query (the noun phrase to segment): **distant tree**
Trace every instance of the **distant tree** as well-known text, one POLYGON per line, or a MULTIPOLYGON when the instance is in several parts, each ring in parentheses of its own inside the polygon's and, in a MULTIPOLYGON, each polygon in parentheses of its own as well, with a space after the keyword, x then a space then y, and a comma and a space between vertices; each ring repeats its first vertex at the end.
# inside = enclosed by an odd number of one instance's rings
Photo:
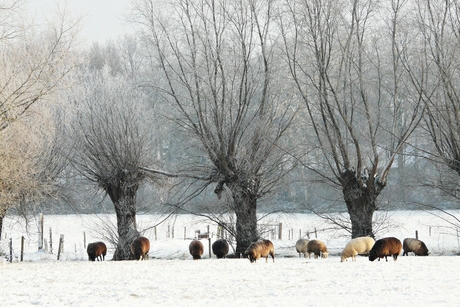
POLYGON ((342 227, 350 232, 352 237, 373 236, 373 214, 379 208, 376 200, 386 185, 394 160, 402 152, 404 144, 420 121, 420 95, 413 87, 401 61, 401 55, 409 44, 406 34, 407 26, 402 24, 407 13, 407 1, 392 1, 381 6, 375 1, 352 0, 346 3, 331 0, 321 1, 294 1, 286 0, 286 13, 281 20, 287 58, 291 74, 305 106, 313 137, 309 139, 310 153, 319 152, 320 159, 313 160, 309 154, 303 164, 322 178, 339 189, 342 193, 351 222, 351 229, 342 223, 342 227))
POLYGON ((259 238, 257 210, 258 199, 271 192, 279 182, 295 165, 290 155, 281 148, 294 119, 296 107, 290 99, 292 93, 283 82, 286 73, 276 50, 275 1, 167 1, 139 0, 133 2, 133 19, 139 26, 139 35, 150 48, 152 70, 163 73, 163 81, 153 85, 166 100, 169 107, 167 115, 188 135, 196 141, 207 160, 203 160, 183 168, 182 174, 194 175, 198 179, 203 179, 200 191, 210 185, 215 185, 214 193, 220 198, 224 193, 229 193, 236 220, 236 253, 243 253, 251 242, 259 238))
POLYGON ((53 24, 41 25, 26 22, 27 18, 23 5, 26 1, 1 1, 0 6, 0 196, 0 235, 3 219, 10 209, 23 210, 31 208, 25 204, 36 202, 44 196, 48 196, 55 187, 53 181, 57 175, 56 170, 60 168, 61 161, 56 152, 56 139, 50 117, 41 112, 49 108, 34 108, 35 105, 50 101, 53 97, 67 82, 66 77, 77 64, 73 49, 78 31, 78 21, 72 20, 59 10, 53 24))
POLYGON ((76 66, 75 55, 73 51, 78 31, 78 21, 67 20, 64 11, 58 13, 54 25, 50 25, 45 28, 22 23, 23 1, 5 1, 0 6, 0 55, 0 131, 4 130, 11 123, 18 119, 26 113, 32 105, 48 97, 63 85, 64 77, 76 66))
POLYGON ((91 74, 82 79, 83 88, 82 92, 77 91, 72 99, 76 101, 77 112, 74 116, 72 138, 75 146, 72 164, 81 175, 101 189, 109 196, 114 206, 117 219, 117 246, 113 257, 114 261, 132 259, 130 249, 131 242, 139 236, 136 223, 137 204, 136 195, 140 185, 146 180, 145 173, 140 170, 140 166, 152 165, 149 149, 149 136, 145 119, 146 110, 142 107, 144 100, 141 93, 129 82, 122 77, 111 76, 106 69, 102 74, 91 74))
POLYGON ((414 84, 423 95, 423 100, 426 106, 424 126, 430 137, 435 149, 434 156, 452 170, 460 177, 460 72, 458 68, 460 61, 460 16, 458 15, 460 4, 454 1, 417 1, 417 14, 418 36, 421 42, 422 64, 408 66, 413 78, 414 84))

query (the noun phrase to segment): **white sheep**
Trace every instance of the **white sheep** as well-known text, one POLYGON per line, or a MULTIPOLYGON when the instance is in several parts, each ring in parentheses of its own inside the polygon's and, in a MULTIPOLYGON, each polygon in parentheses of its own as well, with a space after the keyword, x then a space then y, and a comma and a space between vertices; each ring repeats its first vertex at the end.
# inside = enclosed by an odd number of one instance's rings
POLYGON ((352 261, 356 261, 356 255, 361 254, 368 254, 370 250, 371 250, 375 242, 373 238, 369 237, 360 237, 352 239, 346 244, 346 245, 342 252, 341 257, 341 262, 346 261, 348 257, 352 257, 352 261))
POLYGON ((310 240, 304 239, 299 239, 296 243, 295 248, 296 246, 296 250, 299 254, 299 256, 300 258, 303 253, 305 258, 307 255, 307 245, 309 241, 310 240))

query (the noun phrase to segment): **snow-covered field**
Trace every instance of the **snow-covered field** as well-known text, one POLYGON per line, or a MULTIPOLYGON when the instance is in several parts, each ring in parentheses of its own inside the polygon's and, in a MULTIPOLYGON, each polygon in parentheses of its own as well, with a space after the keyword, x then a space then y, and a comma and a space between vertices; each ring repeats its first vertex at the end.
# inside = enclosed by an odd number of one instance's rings
MULTIPOLYGON (((27 227, 15 219, 6 219, 0 244, 1 250, 9 255, 9 238, 13 244, 13 262, 9 263, 3 255, 0 264, 0 294, 2 306, 200 306, 229 305, 264 306, 374 306, 408 305, 423 306, 458 306, 458 289, 460 282, 460 257, 455 256, 459 250, 459 240, 456 229, 442 219, 427 212, 413 211, 393 212, 391 219, 393 228, 379 234, 379 237, 395 236, 402 240, 406 237, 414 237, 416 229, 420 239, 425 242, 430 250, 429 257, 400 257, 396 260, 370 262, 366 257, 358 257, 356 262, 340 262, 339 254, 349 238, 338 232, 324 231, 327 227, 317 216, 300 214, 275 218, 269 224, 282 223, 282 240, 276 239, 277 233, 269 234, 275 246, 276 259, 274 263, 262 259, 253 265, 246 259, 209 259, 208 239, 201 239, 205 246, 205 258, 194 262, 188 252, 188 246, 196 231, 206 232, 208 224, 214 234, 210 242, 215 240, 216 226, 205 221, 186 215, 170 219, 156 228, 157 241, 152 228, 144 233, 151 241, 150 261, 121 261, 88 262, 84 246, 84 232, 87 243, 101 239, 97 225, 100 218, 92 216, 44 216, 44 227, 48 251, 37 251, 37 224, 34 220, 27 227), (298 258, 293 245, 301 233, 309 231, 312 239, 316 227, 318 238, 326 243, 331 254, 328 259, 298 258), (64 235, 64 251, 57 262, 57 244, 60 234, 64 235), (25 236, 24 262, 18 262, 21 236, 25 236), (51 227, 54 253, 49 252, 49 237, 51 227), (173 227, 175 235, 171 239, 173 227)), ((141 216, 138 221, 140 228, 146 228, 159 218, 151 216, 141 216)), ((110 248, 106 260, 110 260, 114 248, 110 248)), ((459 217, 460 212, 450 212, 459 217)))

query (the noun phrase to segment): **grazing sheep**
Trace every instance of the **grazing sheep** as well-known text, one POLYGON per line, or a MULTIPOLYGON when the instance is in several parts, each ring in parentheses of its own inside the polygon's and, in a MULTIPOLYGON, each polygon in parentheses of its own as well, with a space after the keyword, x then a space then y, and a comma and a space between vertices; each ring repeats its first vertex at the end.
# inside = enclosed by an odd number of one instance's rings
POLYGON ((321 256, 321 258, 326 258, 328 257, 328 253, 326 245, 321 241, 319 240, 314 239, 314 240, 309 241, 307 245, 307 252, 309 259, 312 252, 314 254, 314 258, 316 259, 321 256))
POLYGON ((398 256, 401 252, 402 248, 402 244, 400 240, 394 237, 388 237, 377 240, 372 248, 369 253, 369 261, 373 261, 378 258, 382 258, 385 257, 386 261, 388 261, 387 256, 393 256, 393 258, 396 262, 398 256))
POLYGON ((347 261, 347 258, 351 257, 352 261, 356 261, 356 255, 361 254, 369 254, 369 253, 373 246, 375 242, 373 238, 369 237, 358 237, 348 241, 345 247, 342 252, 341 257, 341 262, 346 261, 347 261))
POLYGON ((403 241, 403 256, 408 255, 408 252, 412 252, 417 256, 428 256, 428 249, 423 241, 413 238, 405 238, 403 241))
POLYGON ((193 260, 197 260, 201 259, 201 257, 204 251, 204 247, 202 243, 201 242, 197 240, 193 240, 189 245, 189 251, 193 258, 193 260))
POLYGON ((269 254, 272 258, 274 263, 274 247, 273 243, 269 240, 259 240, 255 242, 252 242, 246 250, 245 253, 246 257, 250 260, 251 263, 256 262, 259 258, 264 257, 266 258, 266 262, 268 262, 268 258, 269 254))
POLYGON ((307 245, 309 241, 310 240, 304 239, 299 239, 296 243, 296 245, 295 245, 297 253, 299 253, 299 257, 301 257, 301 253, 302 255, 303 253, 305 258, 307 255, 307 245))
POLYGON ((105 256, 107 251, 107 249, 106 245, 102 242, 96 242, 88 244, 87 248, 87 252, 89 260, 90 261, 94 261, 96 260, 101 261, 105 260, 105 256))
POLYGON ((212 249, 213 253, 218 257, 216 258, 225 258, 229 251, 229 246, 228 242, 224 239, 217 239, 212 245, 212 249))
POLYGON ((148 254, 150 247, 150 243, 148 239, 144 237, 139 237, 133 241, 131 245, 131 251, 134 256, 135 261, 136 260, 147 260, 148 258, 148 254))

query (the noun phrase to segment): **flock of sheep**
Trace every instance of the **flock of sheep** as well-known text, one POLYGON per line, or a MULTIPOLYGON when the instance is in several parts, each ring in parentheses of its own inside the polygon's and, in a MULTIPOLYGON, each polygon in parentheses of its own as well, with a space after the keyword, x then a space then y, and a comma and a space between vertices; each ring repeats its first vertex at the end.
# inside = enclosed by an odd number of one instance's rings
MULTIPOLYGON (((388 261, 387 257, 391 255, 395 261, 403 249, 403 256, 407 254, 412 251, 416 256, 428 256, 428 250, 424 242, 420 240, 412 238, 405 238, 402 244, 399 239, 392 237, 383 238, 376 241, 370 237, 358 237, 348 241, 341 254, 341 262, 345 261, 349 258, 355 261, 357 255, 368 255, 371 262, 377 259, 384 258, 388 261)), ((328 257, 328 251, 326 245, 321 241, 316 239, 312 240, 303 239, 299 239, 296 243, 295 247, 299 257, 313 254, 315 259, 328 257)), ((251 243, 245 252, 245 256, 252 263, 261 258, 265 257, 267 262, 270 255, 274 261, 274 246, 271 241, 262 239, 251 243)), ((132 242, 131 247, 131 251, 135 260, 143 260, 148 259, 148 254, 150 247, 150 243, 148 239, 144 237, 139 237, 132 242)), ((102 241, 88 244, 87 250, 89 261, 104 260, 107 252, 107 247, 102 241)), ((219 258, 225 258, 229 251, 229 245, 227 241, 223 239, 218 239, 212 245, 212 252, 219 258)), ((189 251, 194 260, 200 259, 204 251, 204 245, 198 240, 193 240, 189 245, 189 251)))
MULTIPOLYGON (((376 241, 370 237, 358 237, 348 241, 341 254, 341 263, 351 257, 354 262, 357 255, 368 255, 370 261, 374 261, 376 259, 384 258, 388 261, 387 257, 391 255, 395 261, 403 249, 403 256, 409 254, 407 253, 412 252, 417 256, 428 256, 428 249, 423 241, 413 238, 405 238, 402 244, 399 239, 392 237, 383 238, 376 241)), ((309 259, 312 252, 315 258, 327 258, 328 254, 326 246, 321 240, 315 240, 299 239, 296 243, 296 250, 299 254, 299 258, 303 253, 305 258, 308 254, 309 259)))

